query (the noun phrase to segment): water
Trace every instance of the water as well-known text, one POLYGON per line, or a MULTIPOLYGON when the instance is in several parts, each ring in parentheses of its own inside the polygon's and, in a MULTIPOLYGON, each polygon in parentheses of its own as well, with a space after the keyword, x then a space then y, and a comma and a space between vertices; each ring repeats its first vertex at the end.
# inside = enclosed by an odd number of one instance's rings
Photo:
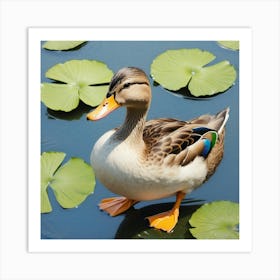
MULTIPOLYGON (((176 197, 140 203, 126 213, 113 218, 98 209, 97 205, 101 199, 114 195, 97 181, 94 193, 87 198, 79 207, 71 209, 62 209, 55 199, 52 190, 48 187, 48 192, 53 209, 51 213, 41 215, 41 239, 104 239, 137 237, 144 238, 190 238, 189 234, 184 232, 187 221, 192 212, 203 203, 218 200, 227 200, 239 202, 239 79, 237 79, 234 86, 224 93, 211 98, 195 100, 171 93, 160 86, 152 86, 153 97, 148 119, 168 117, 187 120, 204 113, 215 113, 230 105, 230 117, 227 126, 224 157, 215 174, 201 187, 190 194, 183 203, 181 209, 181 218, 178 224, 178 230, 175 228, 173 235, 149 230, 145 217, 171 208, 176 197)), ((178 42, 112 41, 102 42, 89 42, 77 50, 64 52, 42 50, 41 57, 41 76, 42 82, 50 82, 44 75, 48 69, 58 63, 63 63, 72 59, 92 59, 104 62, 115 72, 125 66, 135 66, 143 69, 146 73, 150 73, 150 65, 156 56, 168 49, 193 48, 199 48, 212 52, 216 57, 215 63, 228 59, 238 72, 239 68, 239 53, 222 48, 215 42, 200 41, 196 42, 182 41, 178 42)), ((66 113, 49 110, 42 103, 41 108, 41 151, 61 151, 67 154, 65 162, 71 157, 81 157, 88 163, 93 144, 102 134, 112 128, 120 125, 124 119, 125 109, 121 108, 98 122, 92 122, 86 121, 86 114, 92 109, 88 106, 81 104, 75 112, 66 113)))

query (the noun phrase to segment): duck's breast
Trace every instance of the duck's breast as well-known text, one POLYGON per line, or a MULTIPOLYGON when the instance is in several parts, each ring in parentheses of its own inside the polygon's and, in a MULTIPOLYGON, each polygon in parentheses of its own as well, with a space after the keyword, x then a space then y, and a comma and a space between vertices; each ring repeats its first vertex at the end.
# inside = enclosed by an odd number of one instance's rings
POLYGON ((167 167, 163 165, 155 165, 145 160, 141 157, 141 153, 129 148, 126 142, 122 142, 112 141, 112 135, 115 131, 109 131, 98 140, 93 149, 91 156, 91 163, 94 169, 96 176, 100 182, 112 192, 136 200, 152 200, 170 196, 179 191, 184 191, 188 193, 201 184, 205 179, 207 172, 206 164, 203 159, 199 157, 187 166, 182 167, 176 166, 167 167))

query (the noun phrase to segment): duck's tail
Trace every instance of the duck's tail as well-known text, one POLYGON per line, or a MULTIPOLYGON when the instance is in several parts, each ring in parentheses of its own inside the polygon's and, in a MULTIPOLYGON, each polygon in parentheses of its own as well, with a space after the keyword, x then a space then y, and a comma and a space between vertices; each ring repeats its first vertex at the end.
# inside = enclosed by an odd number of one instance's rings
POLYGON ((227 121, 228 121, 230 108, 228 107, 214 115, 208 115, 210 114, 203 115, 199 117, 192 120, 191 123, 193 123, 203 125, 218 132, 220 135, 223 130, 227 121))
POLYGON ((219 134, 221 133, 225 126, 229 118, 229 114, 230 108, 228 107, 226 108, 214 116, 213 125, 214 126, 216 126, 215 129, 218 133, 219 134))

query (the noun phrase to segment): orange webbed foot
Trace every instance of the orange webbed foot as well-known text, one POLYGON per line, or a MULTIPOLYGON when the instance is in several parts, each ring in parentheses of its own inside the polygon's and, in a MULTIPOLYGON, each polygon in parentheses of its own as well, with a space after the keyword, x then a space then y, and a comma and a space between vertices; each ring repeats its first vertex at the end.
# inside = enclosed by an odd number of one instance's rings
POLYGON ((163 230, 167 232, 171 232, 177 223, 178 221, 179 211, 177 208, 174 212, 173 208, 172 210, 161 213, 148 217, 147 216, 148 221, 149 219, 150 227, 154 227, 154 228, 163 230))
POLYGON ((169 233, 173 230, 176 225, 178 221, 179 212, 179 208, 182 200, 185 196, 185 193, 181 192, 178 192, 177 195, 176 201, 172 209, 168 211, 161 213, 148 217, 147 216, 148 221, 149 219, 150 227, 154 227, 154 228, 163 230, 169 233))
POLYGON ((132 206, 138 202, 138 201, 130 199, 123 197, 114 197, 110 198, 106 198, 102 200, 99 204, 99 208, 104 211, 106 212, 111 216, 116 216, 124 212, 130 208, 132 206))

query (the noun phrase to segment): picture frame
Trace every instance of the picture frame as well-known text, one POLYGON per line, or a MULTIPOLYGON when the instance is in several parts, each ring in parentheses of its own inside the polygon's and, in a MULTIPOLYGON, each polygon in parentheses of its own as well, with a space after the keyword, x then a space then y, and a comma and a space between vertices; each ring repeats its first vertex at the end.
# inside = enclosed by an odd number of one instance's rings
MULTIPOLYGON (((279 279, 279 187, 279 157, 275 156, 279 154, 279 109, 279 78, 279 1, 226 1, 222 2, 208 1, 153 1, 147 6, 145 1, 126 2, 118 1, 81 1, 58 2, 63 5, 54 5, 54 1, 43 1, 39 3, 24 1, 1 1, 1 98, 1 233, 0 278, 5 279, 164 279, 249 279, 256 278, 279 279), (35 126, 28 124, 30 104, 26 103, 29 91, 27 84, 39 84, 39 76, 33 82, 28 75, 28 29, 32 27, 36 28, 51 27, 55 30, 61 25, 67 33, 72 28, 106 28, 121 27, 134 28, 140 25, 148 30, 152 26, 164 29, 168 24, 170 28, 226 28, 249 29, 251 46, 248 50, 251 63, 248 67, 250 96, 252 125, 247 124, 249 130, 252 134, 247 148, 253 152, 250 159, 248 184, 252 182, 252 197, 246 207, 250 213, 249 233, 246 239, 245 250, 215 250, 208 247, 208 252, 189 249, 185 252, 172 248, 168 250, 160 248, 152 253, 144 250, 134 250, 121 243, 113 252, 110 248, 112 240, 101 242, 101 248, 94 248, 94 252, 85 251, 86 243, 66 249, 62 247, 73 245, 67 241, 61 246, 56 240, 46 240, 45 244, 41 246, 38 225, 41 216, 28 217, 30 202, 33 197, 28 187, 30 178, 33 174, 26 168, 30 160, 28 146, 34 143, 28 134, 33 128, 36 134, 40 119, 35 120, 35 126), (258 138, 258 127, 264 124, 268 131, 274 131, 270 143, 267 147, 268 153, 258 152, 263 139, 258 138), (10 85, 14 85, 12 92, 16 92, 18 100, 14 102, 14 95, 5 94, 11 91, 10 85), (50 243, 53 248, 57 242, 59 254, 47 248, 50 243), (264 236, 268 225, 274 225, 268 237, 264 236), (262 52, 267 43, 270 50, 264 57, 262 52), (269 199, 264 199, 263 189, 268 189, 269 199), (269 177, 262 163, 269 163, 269 177), (30 232, 28 225, 32 220, 36 223, 30 228, 36 231, 30 232), (15 177, 15 166, 19 166, 20 170, 15 177), (264 262, 264 256, 271 257, 269 262, 264 262), (155 263, 160 264, 162 269, 155 269, 155 263), (267 123, 266 115, 272 121, 267 123), (262 71, 271 67, 272 71, 262 71), (28 243, 31 237, 33 244, 28 243), (13 109, 7 104, 13 104, 13 109), (273 82, 264 83, 268 80, 273 82)), ((37 199, 30 204, 39 207, 37 199)), ((246 201, 241 200, 240 204, 246 205, 246 201)), ((247 165, 243 170, 247 173, 247 165)), ((181 242, 172 243, 176 246, 181 242)), ((47 39, 37 35, 42 40, 47 39)))
POLYGON ((243 146, 246 142, 241 140, 245 134, 247 142, 252 133, 245 124, 251 122, 251 94, 250 83, 242 82, 250 80, 250 70, 251 30, 247 28, 168 28, 117 28, 110 28, 32 28, 28 29, 29 37, 29 124, 30 129, 29 142, 29 171, 33 174, 29 174, 29 251, 34 252, 67 252, 70 248, 70 252, 125 252, 176 252, 217 252, 222 251, 243 252, 250 251, 251 245, 251 207, 249 207, 251 199, 251 168, 250 151, 243 146), (59 238, 55 240, 42 239, 40 232, 41 223, 38 217, 40 206, 36 200, 41 195, 38 186, 40 182, 40 170, 35 171, 40 165, 40 126, 36 120, 40 118, 39 97, 37 93, 41 80, 41 64, 40 43, 46 37, 48 41, 63 40, 61 41, 81 40, 92 41, 94 37, 96 41, 118 41, 133 41, 137 42, 162 41, 181 41, 217 41, 221 38, 239 41, 242 48, 240 52, 239 67, 243 76, 240 76, 239 91, 240 138, 239 171, 240 177, 239 181, 240 201, 246 201, 246 208, 240 204, 240 236, 238 240, 188 240, 187 245, 173 246, 180 240, 153 240, 146 243, 141 240, 107 240, 91 238, 86 240, 77 238, 68 240, 59 238), (246 166, 247 173, 242 172, 246 166), (89 38, 87 34, 92 34, 89 38), (246 118, 246 122, 241 120, 246 118))

